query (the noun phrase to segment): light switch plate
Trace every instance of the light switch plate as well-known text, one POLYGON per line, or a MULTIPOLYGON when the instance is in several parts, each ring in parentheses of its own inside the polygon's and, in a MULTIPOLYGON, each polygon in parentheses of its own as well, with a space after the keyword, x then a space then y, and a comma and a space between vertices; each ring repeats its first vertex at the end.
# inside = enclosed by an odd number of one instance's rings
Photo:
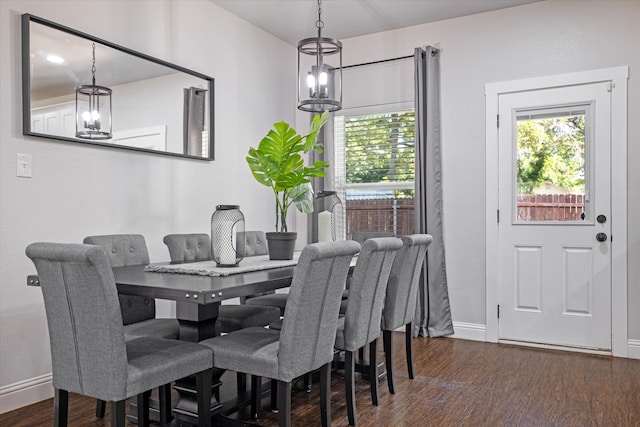
POLYGON ((17 177, 32 177, 32 155, 28 154, 17 153, 17 177))

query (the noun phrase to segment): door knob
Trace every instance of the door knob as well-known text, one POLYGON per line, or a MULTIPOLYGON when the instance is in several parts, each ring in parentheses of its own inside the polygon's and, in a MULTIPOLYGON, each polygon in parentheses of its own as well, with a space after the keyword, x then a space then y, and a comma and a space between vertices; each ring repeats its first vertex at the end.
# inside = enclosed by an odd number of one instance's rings
POLYGON ((597 222, 601 224, 606 222, 607 219, 605 215, 598 215, 596 219, 597 219, 597 222))
POLYGON ((600 242, 605 242, 607 239, 607 234, 600 232, 602 233, 597 233, 596 238, 597 241, 600 242))

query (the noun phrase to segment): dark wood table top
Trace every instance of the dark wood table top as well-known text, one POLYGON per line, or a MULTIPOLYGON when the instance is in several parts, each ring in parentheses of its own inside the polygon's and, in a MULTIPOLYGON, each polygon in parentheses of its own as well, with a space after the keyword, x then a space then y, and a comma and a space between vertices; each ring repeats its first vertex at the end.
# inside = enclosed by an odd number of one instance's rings
POLYGON ((269 291, 290 286, 295 267, 282 267, 266 270, 242 273, 225 276, 207 276, 173 273, 167 273, 145 272, 142 265, 136 266, 114 267, 113 271, 117 288, 119 293, 201 304, 209 304, 232 298, 255 295, 257 293, 269 291))

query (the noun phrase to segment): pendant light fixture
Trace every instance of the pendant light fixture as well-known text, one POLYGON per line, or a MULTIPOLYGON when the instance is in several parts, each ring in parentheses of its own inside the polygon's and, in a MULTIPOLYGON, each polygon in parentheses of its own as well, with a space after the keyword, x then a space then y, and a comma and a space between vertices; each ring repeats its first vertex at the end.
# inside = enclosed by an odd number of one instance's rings
POLYGON ((321 32, 324 26, 321 16, 321 0, 318 0, 318 20, 316 21, 317 37, 307 38, 298 42, 298 109, 304 111, 315 113, 321 113, 327 110, 332 112, 342 109, 342 43, 334 38, 322 37, 321 32), (332 56, 333 65, 327 63, 327 57, 332 56))
POLYGON ((99 140, 108 139, 112 139, 112 109, 111 100, 112 90, 106 87, 96 85, 95 46, 95 43, 92 44, 92 85, 81 85, 76 88, 76 138, 99 140))

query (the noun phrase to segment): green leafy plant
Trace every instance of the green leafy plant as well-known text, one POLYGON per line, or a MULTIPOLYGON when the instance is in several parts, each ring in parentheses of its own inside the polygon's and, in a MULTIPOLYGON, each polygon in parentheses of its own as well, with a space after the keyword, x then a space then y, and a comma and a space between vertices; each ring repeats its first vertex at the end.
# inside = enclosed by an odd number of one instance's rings
POLYGON ((326 111, 320 115, 315 116, 310 125, 309 133, 303 137, 287 123, 283 121, 274 124, 272 129, 268 133, 260 142, 257 148, 250 148, 246 159, 253 176, 260 183, 272 189, 276 200, 276 231, 287 232, 286 220, 289 207, 293 204, 301 213, 313 213, 313 189, 311 183, 312 178, 324 177, 325 173, 323 169, 329 167, 329 163, 322 161, 317 161, 310 165, 305 165, 303 155, 311 151, 322 152, 322 145, 317 140, 319 132, 328 119, 328 112, 326 111))

